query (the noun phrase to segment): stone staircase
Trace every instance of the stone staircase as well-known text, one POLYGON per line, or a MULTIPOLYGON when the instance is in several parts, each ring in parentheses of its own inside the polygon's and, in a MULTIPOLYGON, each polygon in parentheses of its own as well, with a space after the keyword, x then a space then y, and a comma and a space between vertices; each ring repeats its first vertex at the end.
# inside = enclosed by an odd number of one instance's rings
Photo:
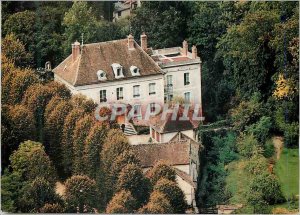
POLYGON ((124 134, 128 136, 133 135, 137 135, 137 132, 132 124, 128 123, 125 124, 124 134))

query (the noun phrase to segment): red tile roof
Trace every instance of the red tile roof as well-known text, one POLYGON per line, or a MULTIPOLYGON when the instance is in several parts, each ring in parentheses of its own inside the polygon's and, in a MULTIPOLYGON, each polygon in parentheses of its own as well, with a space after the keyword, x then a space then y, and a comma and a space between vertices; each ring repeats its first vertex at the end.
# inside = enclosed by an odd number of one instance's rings
POLYGON ((162 160, 166 161, 167 162, 172 166, 177 165, 189 165, 189 147, 190 149, 189 141, 184 142, 186 143, 160 143, 146 144, 134 145, 132 146, 137 156, 140 161, 143 168, 150 167, 154 166, 157 161, 162 160))
POLYGON ((124 78, 135 78, 140 76, 132 76, 129 68, 133 65, 139 68, 140 75, 142 76, 162 74, 162 70, 146 52, 135 42, 134 43, 135 48, 132 50, 128 49, 127 39, 118 40, 91 44, 87 44, 82 47, 81 54, 75 62, 72 62, 72 54, 68 57, 53 70, 55 74, 70 84, 74 86, 86 85, 100 83, 97 76, 97 71, 102 70, 106 73, 107 81, 111 81, 116 80, 111 66, 113 63, 117 63, 123 66, 123 70, 124 78))

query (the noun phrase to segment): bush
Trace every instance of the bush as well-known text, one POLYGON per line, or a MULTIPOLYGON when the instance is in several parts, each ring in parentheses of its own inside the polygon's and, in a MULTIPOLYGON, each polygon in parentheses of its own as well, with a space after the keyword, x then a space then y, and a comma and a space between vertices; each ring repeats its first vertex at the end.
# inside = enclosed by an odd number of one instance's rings
POLYGON ((256 202, 265 202, 272 205, 278 203, 284 202, 284 198, 280 188, 280 185, 276 177, 270 173, 266 171, 263 172, 263 173, 255 175, 255 176, 251 182, 250 181, 249 190, 247 195, 248 203, 249 201, 252 205, 256 202))
POLYGON ((269 132, 272 127, 272 124, 271 117, 269 117, 263 116, 263 118, 262 116, 258 122, 247 127, 246 128, 246 132, 249 134, 253 134, 256 139, 257 139, 259 143, 263 145, 268 137, 269 137, 269 132))
POLYGON ((258 141, 256 139, 253 134, 248 135, 242 134, 241 135, 238 139, 237 146, 237 147, 239 154, 247 158, 249 158, 255 155, 262 153, 263 150, 262 149, 259 145, 258 141))
POLYGON ((269 142, 268 140, 264 146, 264 151, 263 153, 264 157, 269 158, 270 158, 274 155, 275 151, 275 148, 272 142, 272 140, 269 140, 269 142))

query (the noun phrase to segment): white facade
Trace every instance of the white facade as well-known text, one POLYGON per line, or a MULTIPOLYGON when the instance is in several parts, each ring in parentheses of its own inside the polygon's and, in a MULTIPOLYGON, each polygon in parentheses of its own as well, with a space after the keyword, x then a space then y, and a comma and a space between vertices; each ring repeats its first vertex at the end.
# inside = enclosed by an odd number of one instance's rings
POLYGON ((167 84, 167 80, 170 79, 166 76, 171 76, 172 78, 173 94, 173 98, 176 97, 180 97, 185 98, 185 93, 189 93, 190 95, 190 101, 187 101, 187 103, 191 103, 193 105, 197 104, 201 104, 201 69, 200 64, 196 64, 192 65, 177 65, 173 67, 162 68, 165 73, 165 87, 167 84), (186 84, 184 79, 186 73, 187 74, 189 81, 188 79, 189 84, 186 84))
POLYGON ((164 86, 163 75, 162 74, 158 75, 143 76, 129 79, 120 79, 116 81, 109 81, 96 84, 81 86, 77 86, 75 87, 70 85, 56 75, 54 79, 66 85, 70 89, 73 94, 81 93, 91 99, 98 104, 103 103, 113 104, 114 103, 131 104, 129 105, 141 104, 141 112, 145 114, 147 107, 150 103, 154 103, 162 105, 164 104, 164 86), (100 91, 106 90, 106 102, 100 102, 100 91), (122 94, 123 99, 117 99, 117 88, 122 88, 122 94), (138 90, 139 96, 134 96, 134 87, 139 85, 138 90), (149 96, 150 84, 152 89, 154 88, 154 93, 152 92, 149 96))

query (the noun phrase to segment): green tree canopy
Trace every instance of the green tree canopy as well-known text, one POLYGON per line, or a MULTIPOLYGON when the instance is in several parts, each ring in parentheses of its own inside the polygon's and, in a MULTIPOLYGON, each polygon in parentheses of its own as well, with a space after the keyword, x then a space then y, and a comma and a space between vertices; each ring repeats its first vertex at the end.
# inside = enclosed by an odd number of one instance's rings
POLYGON ((170 202, 171 205, 174 213, 185 213, 185 211, 187 208, 187 203, 185 199, 185 196, 183 192, 179 187, 176 182, 168 180, 168 179, 163 178, 159 180, 154 187, 154 191, 158 191, 164 194, 170 202))
POLYGON ((72 212, 76 212, 76 208, 78 207, 80 213, 84 213, 84 207, 91 208, 95 205, 95 201, 97 198, 97 192, 96 182, 88 177, 89 176, 81 175, 75 175, 66 180, 65 186, 66 188, 65 195, 67 203, 73 208, 72 212))
POLYGON ((122 170, 120 173, 118 178, 116 190, 118 191, 123 190, 127 190, 131 192, 134 198, 138 201, 139 205, 143 204, 144 203, 148 200, 150 187, 149 186, 150 184, 147 178, 144 176, 141 168, 135 164, 127 164, 122 170))
POLYGON ((165 178, 167 179, 175 182, 176 177, 176 173, 174 169, 168 165, 165 161, 158 161, 155 165, 147 174, 150 179, 152 184, 155 185, 160 179, 165 178))
POLYGON ((11 166, 13 171, 20 173, 25 180, 33 180, 37 177, 43 177, 53 185, 56 179, 56 174, 51 162, 47 154, 45 153, 43 145, 40 143, 32 141, 26 141, 21 143, 17 151, 16 151, 10 156, 11 166))
POLYGON ((2 42, 1 49, 2 47, 2 54, 3 54, 9 59, 11 59, 14 64, 18 67, 26 67, 32 64, 33 58, 31 54, 27 52, 26 53, 25 47, 22 42, 18 39, 17 40, 16 36, 12 33, 6 35, 2 42))
POLYGON ((174 213, 169 200, 168 199, 166 195, 159 191, 153 191, 150 196, 149 202, 140 209, 139 212, 145 214, 170 214, 174 213))
POLYGON ((106 211, 106 213, 110 213, 108 214, 115 213, 132 213, 136 210, 137 204, 137 203, 136 199, 132 196, 130 191, 121 190, 113 196, 113 197, 107 206, 106 211))

